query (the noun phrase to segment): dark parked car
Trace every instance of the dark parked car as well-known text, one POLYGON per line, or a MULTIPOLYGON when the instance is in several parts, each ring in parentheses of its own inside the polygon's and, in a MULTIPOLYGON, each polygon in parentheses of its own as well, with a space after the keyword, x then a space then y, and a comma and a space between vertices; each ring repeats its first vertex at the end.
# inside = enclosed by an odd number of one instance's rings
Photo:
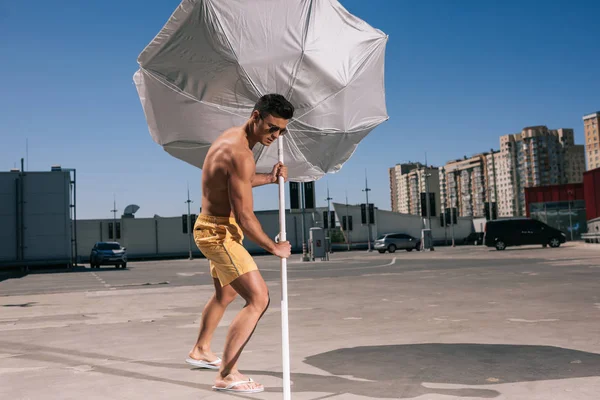
POLYGON ((385 253, 385 251, 389 251, 391 253, 395 252, 398 249, 402 249, 410 252, 414 249, 419 250, 420 248, 420 239, 415 238, 409 235, 401 233, 389 233, 381 236, 375 241, 374 248, 380 252, 378 253, 385 253))
POLYGON ((117 268, 121 267, 126 269, 127 259, 126 248, 122 247, 118 242, 99 242, 94 245, 90 255, 90 262, 91 268, 99 268, 100 265, 113 265, 117 268))
POLYGON ((566 235, 562 232, 540 221, 527 218, 510 218, 488 221, 485 228, 485 237, 484 242, 487 247, 494 247, 498 250, 503 250, 510 246, 533 245, 541 245, 556 248, 561 244, 566 242, 566 235))
POLYGON ((475 245, 479 245, 483 244, 484 238, 484 233, 482 232, 472 232, 469 236, 464 239, 464 244, 467 245, 471 244, 475 245))

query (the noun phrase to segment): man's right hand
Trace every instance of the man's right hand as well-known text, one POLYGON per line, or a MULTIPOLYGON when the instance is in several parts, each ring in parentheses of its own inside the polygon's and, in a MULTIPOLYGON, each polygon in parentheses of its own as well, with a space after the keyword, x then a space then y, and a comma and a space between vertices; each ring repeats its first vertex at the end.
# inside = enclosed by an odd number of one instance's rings
POLYGON ((286 258, 290 257, 291 253, 291 246, 290 242, 286 241, 276 243, 274 249, 273 254, 281 258, 286 258))

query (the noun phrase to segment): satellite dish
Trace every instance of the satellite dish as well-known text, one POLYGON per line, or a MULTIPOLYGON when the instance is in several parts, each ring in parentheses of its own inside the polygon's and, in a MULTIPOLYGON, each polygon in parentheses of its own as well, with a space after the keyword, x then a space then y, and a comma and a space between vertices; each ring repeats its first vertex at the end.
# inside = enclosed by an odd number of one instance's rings
POLYGON ((133 204, 127 206, 124 211, 125 214, 134 214, 138 211, 140 207, 137 205, 133 204))
POLYGON ((128 205, 124 210, 123 218, 134 218, 134 214, 138 211, 140 207, 138 205, 132 204, 130 205, 128 205))

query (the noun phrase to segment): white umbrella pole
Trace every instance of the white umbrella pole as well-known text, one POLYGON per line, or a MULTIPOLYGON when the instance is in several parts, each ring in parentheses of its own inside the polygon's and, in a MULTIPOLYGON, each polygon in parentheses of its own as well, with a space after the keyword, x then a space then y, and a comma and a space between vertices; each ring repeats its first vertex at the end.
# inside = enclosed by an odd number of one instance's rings
MULTIPOLYGON (((282 348, 283 370, 283 400, 291 400, 290 358, 289 341, 288 308, 287 277, 287 259, 281 258, 281 306, 282 328, 282 348)), ((284 178, 280 176, 278 179, 279 189, 279 216, 280 228, 279 241, 286 241, 285 197, 285 183, 284 178)), ((280 136, 278 142, 278 154, 279 162, 284 162, 283 157, 283 136, 280 136)))

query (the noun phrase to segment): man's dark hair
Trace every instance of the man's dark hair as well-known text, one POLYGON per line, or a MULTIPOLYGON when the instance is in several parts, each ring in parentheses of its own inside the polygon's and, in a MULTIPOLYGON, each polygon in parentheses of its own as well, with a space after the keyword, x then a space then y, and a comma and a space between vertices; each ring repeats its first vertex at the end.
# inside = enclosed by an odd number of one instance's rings
POLYGON ((294 113, 294 106, 280 94, 268 94, 261 97, 255 105, 254 110, 257 110, 263 119, 266 115, 270 115, 288 120, 292 118, 294 113))

